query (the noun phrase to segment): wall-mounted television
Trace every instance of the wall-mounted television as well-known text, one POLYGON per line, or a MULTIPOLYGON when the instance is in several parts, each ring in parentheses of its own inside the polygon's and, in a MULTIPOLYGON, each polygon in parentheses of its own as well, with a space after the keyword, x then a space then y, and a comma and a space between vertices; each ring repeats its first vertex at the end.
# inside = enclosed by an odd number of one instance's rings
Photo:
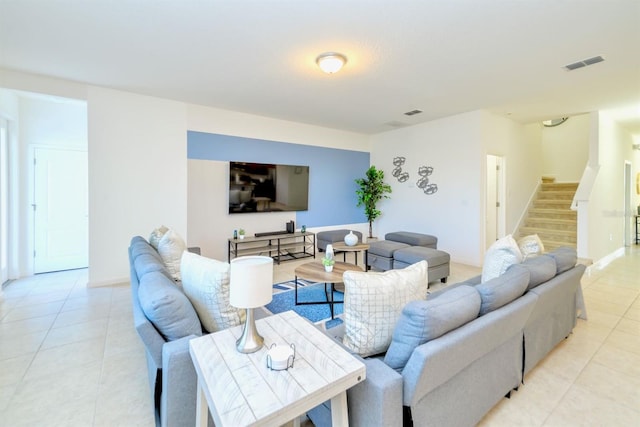
POLYGON ((231 161, 230 166, 228 199, 229 203, 229 213, 281 212, 292 211, 308 211, 309 173, 309 166, 253 163, 231 161))

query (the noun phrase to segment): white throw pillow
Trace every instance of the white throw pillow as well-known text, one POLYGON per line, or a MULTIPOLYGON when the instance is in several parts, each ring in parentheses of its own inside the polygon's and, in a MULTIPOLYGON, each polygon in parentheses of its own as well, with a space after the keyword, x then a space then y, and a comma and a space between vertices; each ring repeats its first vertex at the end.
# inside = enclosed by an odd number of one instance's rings
POLYGON ((154 229, 150 235, 149 240, 149 242, 157 251, 159 243, 161 239, 168 230, 167 226, 162 225, 161 227, 154 229))
POLYGON ((428 266, 427 261, 421 261, 402 269, 383 272, 364 272, 348 271, 343 274, 345 289, 344 315, 345 333, 342 343, 348 348, 364 357, 385 352, 390 345, 394 329, 404 307, 409 301, 426 299, 428 284, 428 266))
POLYGON ((161 237, 157 249, 167 270, 175 281, 181 281, 180 272, 180 265, 183 252, 187 249, 184 241, 174 230, 170 229, 161 237))
POLYGON ((183 291, 190 300, 196 311, 205 330, 211 333, 242 324, 245 317, 245 311, 231 306, 229 302, 230 284, 229 278, 230 264, 201 256, 188 252, 183 252, 181 264, 181 271, 183 291))
POLYGON ((535 256, 540 255, 544 252, 544 246, 541 240, 537 234, 525 236, 518 240, 518 245, 524 259, 535 256))
POLYGON ((493 243, 487 251, 485 256, 482 273, 481 282, 485 282, 494 278, 498 277, 504 273, 510 265, 521 263, 523 258, 519 248, 515 240, 510 234, 493 243))

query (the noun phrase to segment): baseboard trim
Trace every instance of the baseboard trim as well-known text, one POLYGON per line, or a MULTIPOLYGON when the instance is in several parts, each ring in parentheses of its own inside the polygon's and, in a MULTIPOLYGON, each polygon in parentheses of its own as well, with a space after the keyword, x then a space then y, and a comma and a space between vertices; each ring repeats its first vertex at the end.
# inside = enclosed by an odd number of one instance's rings
POLYGON ((111 286, 124 285, 130 285, 130 281, 128 277, 123 278, 119 278, 110 280, 98 281, 91 281, 87 283, 87 287, 90 288, 107 287, 111 286))

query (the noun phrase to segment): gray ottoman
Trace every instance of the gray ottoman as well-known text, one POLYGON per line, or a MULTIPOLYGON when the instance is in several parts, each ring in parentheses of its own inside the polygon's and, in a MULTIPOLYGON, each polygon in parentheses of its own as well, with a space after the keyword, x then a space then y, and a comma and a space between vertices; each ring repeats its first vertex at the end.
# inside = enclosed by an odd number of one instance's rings
POLYGON ((394 259, 393 264, 393 269, 400 269, 423 260, 428 261, 428 279, 430 283, 439 280, 445 284, 450 273, 450 255, 444 251, 420 246, 410 246, 412 247, 403 248, 396 250, 393 255, 394 259))
POLYGON ((394 254, 397 250, 411 247, 407 244, 388 240, 384 240, 380 241, 374 241, 369 244, 368 257, 367 265, 372 268, 385 271, 393 269, 393 264, 394 254))
POLYGON ((316 234, 317 247, 320 252, 324 252, 326 248, 327 244, 333 244, 337 242, 344 242, 344 237, 352 231, 358 238, 359 243, 363 242, 362 241, 362 233, 358 231, 343 229, 336 230, 322 231, 316 234))
POLYGON ((430 235, 420 233, 402 231, 398 232, 387 233, 385 236, 385 240, 389 240, 397 242, 404 243, 410 246, 421 246, 429 248, 437 249, 437 237, 430 235))

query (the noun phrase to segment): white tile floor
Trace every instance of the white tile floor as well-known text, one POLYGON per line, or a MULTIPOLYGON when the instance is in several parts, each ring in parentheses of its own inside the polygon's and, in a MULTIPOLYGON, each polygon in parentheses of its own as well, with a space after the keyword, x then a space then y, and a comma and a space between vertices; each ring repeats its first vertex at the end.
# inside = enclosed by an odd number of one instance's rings
MULTIPOLYGON (((79 270, 34 276, 9 283, 0 299, 0 426, 153 426, 154 422, 143 348, 133 328, 129 286, 86 289, 86 271, 79 270)), ((484 426, 603 426, 640 425, 640 249, 635 247, 602 270, 592 272, 582 280, 589 317, 588 321, 579 320, 572 336, 561 344, 528 375, 523 386, 509 399, 503 399, 480 423, 484 426)), ((449 284, 478 274, 477 268, 454 264, 449 284)), ((293 268, 301 261, 275 266, 275 282, 293 279, 293 268)))

